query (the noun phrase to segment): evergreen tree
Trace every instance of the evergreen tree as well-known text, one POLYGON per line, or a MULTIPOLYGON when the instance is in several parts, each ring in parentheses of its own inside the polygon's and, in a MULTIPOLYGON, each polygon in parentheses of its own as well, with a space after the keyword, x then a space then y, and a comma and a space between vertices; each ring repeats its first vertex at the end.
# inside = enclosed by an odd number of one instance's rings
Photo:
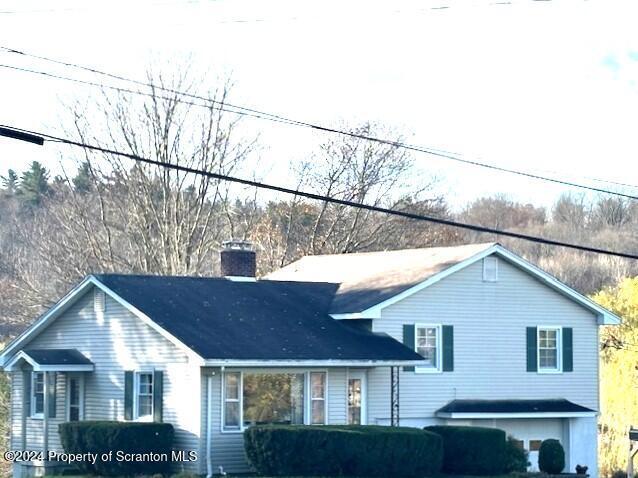
POLYGON ((84 161, 79 167, 76 176, 72 180, 76 192, 80 193, 84 193, 88 192, 91 188, 92 184, 92 180, 90 168, 88 161, 84 161))
POLYGON ((12 195, 16 193, 17 189, 18 189, 19 181, 18 177, 16 173, 13 169, 9 169, 7 175, 0 177, 2 181, 2 186, 4 190, 8 195, 12 195))
POLYGON ((49 194, 50 189, 48 181, 49 173, 39 162, 33 161, 29 169, 22 174, 19 186, 17 190, 17 194, 24 203, 34 206, 39 205, 44 197, 49 194))

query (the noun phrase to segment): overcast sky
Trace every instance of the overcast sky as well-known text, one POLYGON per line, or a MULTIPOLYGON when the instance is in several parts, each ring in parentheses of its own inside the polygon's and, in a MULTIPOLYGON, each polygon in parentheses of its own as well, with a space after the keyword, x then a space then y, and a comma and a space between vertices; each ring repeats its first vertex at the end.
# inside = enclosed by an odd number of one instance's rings
MULTIPOLYGON (((403 133, 410 143, 459 153, 464 157, 507 167, 557 175, 563 178, 605 186, 582 178, 600 178, 638 185, 638 146, 636 131, 638 111, 638 35, 636 2, 590 1, 513 1, 504 3, 477 0, 393 1, 167 0, 124 2, 0 0, 0 45, 86 65, 142 80, 149 64, 177 64, 187 56, 196 70, 208 72, 210 83, 230 75, 235 85, 232 100, 236 103, 306 121, 330 125, 342 122, 354 125, 365 120, 377 121, 403 133)), ((91 89, 0 68, 0 123, 59 133, 64 103, 87 97, 91 89)), ((476 196, 504 193, 515 199, 549 205, 564 188, 417 155, 418 166, 443 178, 443 189, 456 207, 476 196)), ((299 159, 312 150, 320 134, 248 119, 245 127, 261 133, 261 162, 269 167, 265 180, 284 183, 289 159, 299 159)), ((48 146, 40 148, 0 138, 0 175, 9 167, 20 170, 35 158, 57 172, 60 148, 48 146)), ((70 74, 77 73, 1 52, 0 63, 70 74)))

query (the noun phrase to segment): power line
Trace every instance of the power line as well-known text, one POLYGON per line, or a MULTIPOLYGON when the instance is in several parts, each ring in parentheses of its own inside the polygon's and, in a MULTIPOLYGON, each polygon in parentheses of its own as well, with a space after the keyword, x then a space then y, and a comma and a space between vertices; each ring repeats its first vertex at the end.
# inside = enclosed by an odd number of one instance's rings
MULTIPOLYGON (((86 71, 95 74, 145 87, 220 105, 224 107, 223 111, 239 115, 296 126, 305 127, 324 132, 342 135, 405 149, 446 159, 465 164, 501 172, 586 190, 603 194, 613 195, 638 201, 638 196, 602 188, 550 177, 525 171, 502 167, 480 161, 465 159, 454 154, 432 148, 428 148, 343 130, 289 118, 283 116, 229 103, 222 103, 210 98, 156 85, 152 83, 128 78, 86 66, 29 53, 0 45, 0 49, 10 53, 29 57, 67 67, 86 71)), ((67 77, 46 72, 0 64, 0 67, 31 73, 102 88, 108 88, 121 92, 153 97, 158 97, 150 93, 67 77)), ((174 98, 159 97, 195 106, 204 107, 209 106, 174 98)), ((638 188, 637 186, 598 179, 592 180, 629 187, 638 188)))
POLYGON ((339 205, 356 208, 409 219, 422 221, 484 233, 495 234, 541 244, 567 248, 587 252, 607 255, 631 259, 638 259, 638 255, 570 243, 524 234, 492 228, 409 212, 396 210, 304 191, 223 174, 210 172, 166 162, 149 159, 137 155, 72 140, 47 134, 0 124, 0 128, 21 132, 74 146, 128 158, 143 163, 183 172, 190 173, 215 179, 278 192, 339 205))

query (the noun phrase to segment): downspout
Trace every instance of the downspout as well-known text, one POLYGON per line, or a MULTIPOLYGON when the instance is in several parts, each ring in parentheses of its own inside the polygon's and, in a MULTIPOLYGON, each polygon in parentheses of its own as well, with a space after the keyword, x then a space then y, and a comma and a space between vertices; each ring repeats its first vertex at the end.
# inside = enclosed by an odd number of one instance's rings
POLYGON ((212 397, 213 375, 207 375, 207 419, 206 442, 206 453, 207 473, 206 478, 212 478, 213 474, 212 457, 212 397))

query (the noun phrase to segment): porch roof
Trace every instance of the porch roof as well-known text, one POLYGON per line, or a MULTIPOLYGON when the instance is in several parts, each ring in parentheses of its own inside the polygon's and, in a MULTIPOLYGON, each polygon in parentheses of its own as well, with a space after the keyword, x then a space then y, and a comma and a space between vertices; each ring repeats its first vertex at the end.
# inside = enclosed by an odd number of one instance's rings
POLYGON ((89 359, 76 349, 32 349, 30 350, 24 350, 15 355, 7 365, 8 370, 12 368, 21 361, 25 361, 32 366, 34 371, 54 371, 59 372, 82 371, 94 371, 94 365, 89 359))
POLYGON ((435 412, 436 416, 444 418, 499 418, 570 417, 595 415, 596 411, 565 399, 521 399, 487 400, 457 399, 450 402, 435 412))

